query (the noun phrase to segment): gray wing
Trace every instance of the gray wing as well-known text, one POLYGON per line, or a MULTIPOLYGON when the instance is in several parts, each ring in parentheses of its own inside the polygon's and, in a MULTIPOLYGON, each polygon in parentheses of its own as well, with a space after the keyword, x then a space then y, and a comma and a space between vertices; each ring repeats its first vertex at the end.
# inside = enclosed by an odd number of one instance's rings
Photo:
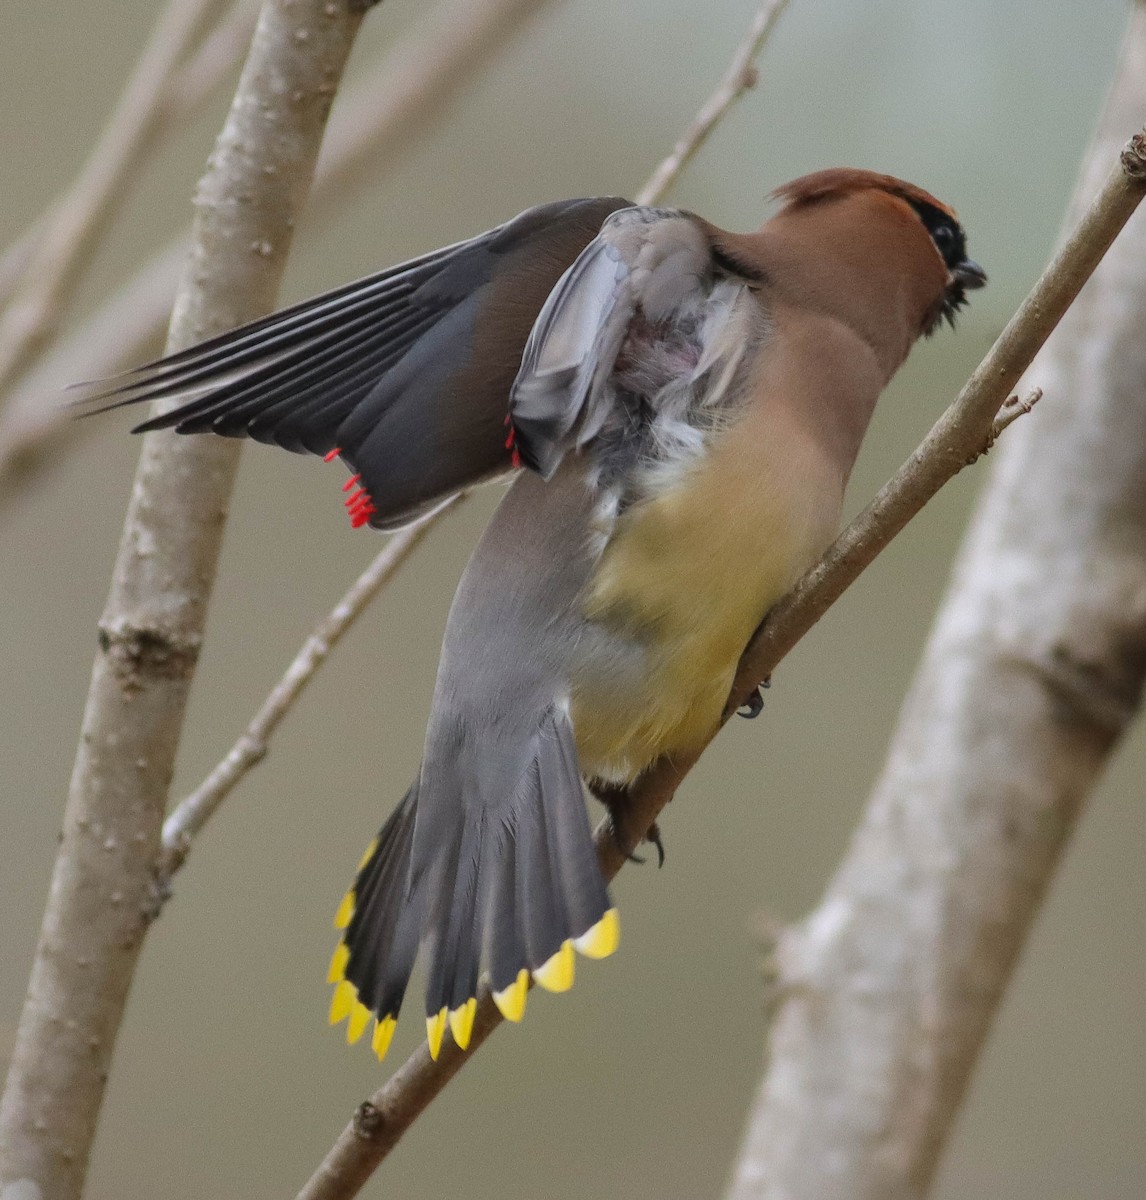
POLYGON ((745 327, 733 315, 745 312, 747 284, 714 255, 706 225, 683 210, 632 207, 615 212, 559 280, 534 323, 511 394, 511 417, 523 461, 549 479, 567 453, 588 444, 610 426, 646 426, 662 418, 687 432, 691 410, 698 402, 709 406, 724 399, 747 342, 733 335, 745 327))
POLYGON ((532 323, 560 276, 598 231, 604 218, 628 202, 615 196, 540 205, 487 233, 376 274, 140 368, 108 384, 87 402, 98 410, 150 400, 189 398, 187 403, 137 426, 136 433, 161 428, 249 437, 294 451, 340 456, 360 478, 362 518, 379 529, 399 526, 464 487, 510 469, 515 460, 506 442, 508 396, 532 323))

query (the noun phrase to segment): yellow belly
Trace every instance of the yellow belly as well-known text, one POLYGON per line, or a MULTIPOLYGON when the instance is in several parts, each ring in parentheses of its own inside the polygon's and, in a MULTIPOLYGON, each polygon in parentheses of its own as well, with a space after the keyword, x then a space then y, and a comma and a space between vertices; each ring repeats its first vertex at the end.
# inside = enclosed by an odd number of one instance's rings
POLYGON ((631 507, 620 519, 591 581, 583 612, 622 644, 639 646, 640 669, 618 678, 588 666, 574 673, 571 716, 585 773, 614 781, 629 781, 660 755, 696 747, 716 728, 740 655, 764 615, 826 547, 838 524, 842 487, 815 447, 797 434, 768 441, 785 446, 783 455, 728 438, 656 498, 631 507))

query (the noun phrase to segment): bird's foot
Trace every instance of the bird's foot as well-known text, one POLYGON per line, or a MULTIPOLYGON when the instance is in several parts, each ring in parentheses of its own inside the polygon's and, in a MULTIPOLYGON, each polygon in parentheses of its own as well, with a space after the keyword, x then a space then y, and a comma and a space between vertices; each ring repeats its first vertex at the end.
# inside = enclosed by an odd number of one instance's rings
POLYGON ((761 689, 768 689, 771 685, 771 677, 769 676, 758 685, 747 697, 744 704, 737 710, 739 715, 746 719, 754 719, 758 717, 764 706, 764 700, 761 689))
POLYGON ((658 859, 658 869, 663 866, 665 859, 665 850, 659 826, 655 821, 640 838, 634 838, 629 832, 631 797, 627 787, 594 780, 588 785, 594 795, 607 808, 611 840, 618 851, 629 861, 641 864, 646 863, 646 858, 636 853, 637 846, 643 841, 655 847, 658 859))
MULTIPOLYGON (((611 837, 616 848, 628 861, 642 865, 647 862, 646 857, 635 852, 635 844, 632 838, 622 831, 615 814, 610 811, 609 820, 611 837)), ((653 845, 656 849, 658 870, 664 865, 666 854, 658 823, 654 822, 640 841, 653 845)))

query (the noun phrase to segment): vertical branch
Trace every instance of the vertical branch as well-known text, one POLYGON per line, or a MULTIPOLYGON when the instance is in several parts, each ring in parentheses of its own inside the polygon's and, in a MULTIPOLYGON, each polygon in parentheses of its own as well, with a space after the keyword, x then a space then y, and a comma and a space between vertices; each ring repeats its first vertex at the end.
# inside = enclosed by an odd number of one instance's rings
MULTIPOLYGON (((74 1200, 81 1192, 119 1025, 142 942, 156 906, 155 873, 162 818, 238 458, 237 444, 221 439, 187 439, 161 433, 145 440, 106 606, 47 909, 0 1109, 0 1192, 19 1182, 29 1195, 74 1200)), ((273 306, 296 218, 307 192, 332 99, 364 11, 351 0, 266 0, 229 115, 199 189, 190 257, 177 300, 168 345, 171 351, 266 312, 273 306)))
MULTIPOLYGON (((925 1195, 1007 982, 1072 829, 1114 746, 1140 707, 1146 676, 1146 473, 1146 218, 1132 219, 1026 376, 1047 392, 1036 416, 1007 434, 902 714, 883 773, 848 852, 816 911, 777 940, 779 1002, 769 1040, 770 1056, 729 1193, 732 1200, 809 1200, 838 1195, 858 1200, 901 1200, 925 1195)), ((1114 86, 1072 210, 1079 216, 1122 139, 1146 112, 1146 5, 1138 0, 1114 86)))

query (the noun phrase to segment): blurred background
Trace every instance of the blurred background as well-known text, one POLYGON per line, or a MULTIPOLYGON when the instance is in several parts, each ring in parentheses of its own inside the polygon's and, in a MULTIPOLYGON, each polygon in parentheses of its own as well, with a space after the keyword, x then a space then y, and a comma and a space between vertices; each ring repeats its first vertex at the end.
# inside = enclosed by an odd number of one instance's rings
MULTIPOLYGON (((565 997, 535 995, 523 1026, 501 1030, 403 1141, 366 1196, 719 1197, 762 1061, 762 989, 758 931, 764 919, 800 917, 816 900, 841 853, 875 774, 984 469, 949 485, 781 667, 758 722, 732 722, 663 818, 667 866, 626 869, 616 885, 625 939, 613 960, 579 964, 578 985, 565 997)), ((244 782, 200 841, 145 949, 124 1025, 88 1188, 93 1200, 292 1196, 382 1070, 363 1046, 350 1051, 325 1022, 332 914, 360 852, 416 770, 443 622, 454 584, 497 494, 489 489, 434 534, 344 644, 282 729, 269 758, 244 782)), ((882 403, 850 489, 854 510, 915 446, 1024 295, 1049 253, 1111 72, 1129 7, 1125 0, 1049 5, 1033 0, 793 0, 761 62, 761 83, 729 117, 669 198, 733 229, 759 225, 769 188, 823 165, 856 164, 908 177, 957 207, 991 282, 959 324, 918 348, 882 403)), ((329 218, 300 227, 284 302, 485 228, 534 203, 563 196, 635 191, 713 87, 756 7, 748 0, 552 0, 445 111, 414 150, 384 164, 329 218)), ((1121 1200, 1146 1193, 1146 898, 1141 865, 1146 839, 1146 742, 1141 729, 1119 754, 1060 871, 981 1063, 935 1190, 940 1200, 998 1195, 1018 1200, 1121 1200)), ((90 425, 0 512, 0 1064, 11 1044, 38 930, 108 576, 138 448, 121 415, 90 425)), ((228 748, 313 623, 381 544, 347 525, 334 468, 253 446, 244 462, 174 791, 184 795, 228 748)), ((18 236, 75 173, 146 37, 156 6, 137 0, 8 6, 3 16, 0 245, 18 236)), ((125 196, 115 230, 74 307, 81 314, 188 220, 190 196, 225 108, 225 98, 178 132, 125 196)), ((412 0, 387 0, 369 18, 353 64, 363 69, 426 8, 412 0)), ((412 1003, 391 1054, 395 1066, 423 1034, 412 1003)))

